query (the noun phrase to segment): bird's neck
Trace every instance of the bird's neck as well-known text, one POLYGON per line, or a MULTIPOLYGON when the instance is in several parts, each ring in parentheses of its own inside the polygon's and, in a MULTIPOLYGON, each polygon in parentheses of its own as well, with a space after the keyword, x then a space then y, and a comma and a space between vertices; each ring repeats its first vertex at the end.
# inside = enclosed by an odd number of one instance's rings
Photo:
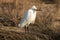
POLYGON ((28 10, 34 14, 36 14, 36 11, 32 9, 30 9, 28 10))
POLYGON ((36 12, 37 11, 33 10, 33 13, 36 14, 36 12))
POLYGON ((30 9, 34 12, 32 13, 36 13, 37 12, 33 9, 30 9))

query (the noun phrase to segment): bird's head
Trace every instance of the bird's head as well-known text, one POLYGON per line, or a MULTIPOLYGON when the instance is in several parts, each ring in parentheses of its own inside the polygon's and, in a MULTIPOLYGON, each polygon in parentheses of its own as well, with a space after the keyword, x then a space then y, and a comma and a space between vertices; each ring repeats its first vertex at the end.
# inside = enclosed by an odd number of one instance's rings
POLYGON ((34 4, 31 9, 35 11, 41 11, 41 8, 37 8, 34 4))
POLYGON ((31 9, 36 10, 37 10, 37 9, 35 5, 33 5, 31 9))

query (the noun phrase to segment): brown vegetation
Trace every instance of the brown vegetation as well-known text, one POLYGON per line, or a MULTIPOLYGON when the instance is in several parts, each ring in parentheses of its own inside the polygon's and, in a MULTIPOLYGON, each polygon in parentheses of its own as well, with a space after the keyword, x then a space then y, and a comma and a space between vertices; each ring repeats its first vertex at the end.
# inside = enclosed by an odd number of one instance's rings
POLYGON ((52 0, 54 1, 50 0, 51 1, 45 0, 3 0, 5 1, 1 0, 0 1, 0 40, 60 40, 60 2, 59 4, 60 1, 58 0, 52 0), (22 29, 21 31, 20 27, 19 29, 17 25, 24 13, 24 11, 31 7, 32 5, 36 5, 38 9, 39 7, 40 11, 38 13, 37 11, 37 16, 35 24, 29 26, 29 33, 27 29, 27 32, 25 32, 25 29, 22 29))

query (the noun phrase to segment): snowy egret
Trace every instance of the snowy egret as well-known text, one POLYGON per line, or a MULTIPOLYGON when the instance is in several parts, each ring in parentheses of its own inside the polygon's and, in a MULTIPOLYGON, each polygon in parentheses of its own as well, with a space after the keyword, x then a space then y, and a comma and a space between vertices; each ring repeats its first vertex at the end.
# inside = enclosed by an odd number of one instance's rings
POLYGON ((36 6, 33 5, 32 7, 25 12, 23 18, 22 16, 21 20, 18 25, 20 28, 26 27, 26 29, 28 29, 29 24, 34 24, 36 17, 36 10, 37 10, 36 6))

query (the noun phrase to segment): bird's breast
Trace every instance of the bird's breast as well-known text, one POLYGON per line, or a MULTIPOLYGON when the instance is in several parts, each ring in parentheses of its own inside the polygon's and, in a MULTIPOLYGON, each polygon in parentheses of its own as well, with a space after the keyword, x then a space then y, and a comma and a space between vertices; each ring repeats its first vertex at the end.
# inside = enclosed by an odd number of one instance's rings
POLYGON ((34 21, 36 17, 36 13, 31 13, 30 16, 30 21, 34 21))
POLYGON ((36 11, 30 10, 29 9, 27 17, 27 21, 30 22, 35 21, 36 17, 36 11))

